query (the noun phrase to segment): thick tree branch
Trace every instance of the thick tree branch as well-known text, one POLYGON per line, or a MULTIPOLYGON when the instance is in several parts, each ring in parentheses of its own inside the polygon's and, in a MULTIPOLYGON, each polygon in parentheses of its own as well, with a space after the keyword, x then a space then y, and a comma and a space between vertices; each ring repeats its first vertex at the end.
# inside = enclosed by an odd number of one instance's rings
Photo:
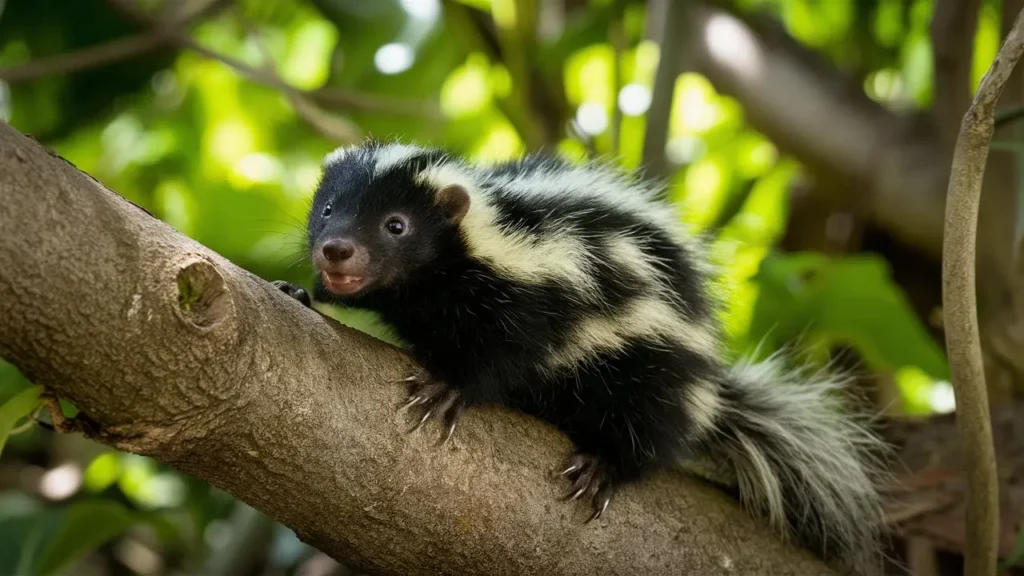
POLYGON ((999 528, 998 480, 980 343, 976 303, 975 278, 977 223, 982 186, 990 142, 993 134, 995 109, 1005 86, 1024 50, 1024 12, 1020 12, 990 70, 983 78, 973 102, 964 116, 954 154, 947 202, 943 260, 943 307, 951 372, 957 401, 957 424, 965 445, 970 447, 966 457, 968 489, 967 525, 969 530, 965 560, 965 575, 995 574, 999 528))
POLYGON ((394 383, 415 369, 405 354, 302 307, 255 277, 147 215, 8 126, 0 123, 0 336, 0 354, 36 382, 72 402, 98 424, 95 439, 120 449, 149 455, 223 489, 290 527, 304 540, 352 567, 377 573, 437 574, 825 574, 829 572, 808 554, 780 543, 721 493, 680 473, 666 473, 620 491, 606 519, 584 525, 585 510, 556 499, 566 488, 552 473, 571 449, 565 437, 539 422, 498 409, 470 410, 450 447, 434 448, 434 435, 402 433, 409 424, 394 412, 403 392, 394 383))
POLYGON ((691 40, 685 50, 695 58, 698 71, 706 75, 719 91, 739 100, 750 123, 788 153, 792 153, 811 168, 837 178, 858 183, 863 193, 859 199, 862 212, 898 239, 938 259, 941 253, 945 183, 948 163, 943 160, 935 138, 922 127, 919 117, 897 114, 868 99, 859 88, 855 90, 828 64, 816 61, 815 55, 788 36, 778 25, 752 18, 748 22, 720 9, 698 3, 691 12, 690 26, 680 33, 691 40))

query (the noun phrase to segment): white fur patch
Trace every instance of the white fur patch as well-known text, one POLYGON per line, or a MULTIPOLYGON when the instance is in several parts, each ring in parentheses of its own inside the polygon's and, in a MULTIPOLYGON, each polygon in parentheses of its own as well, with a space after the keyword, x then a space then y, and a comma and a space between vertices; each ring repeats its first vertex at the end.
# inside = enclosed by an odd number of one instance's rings
POLYGON ((411 158, 422 153, 424 150, 420 147, 396 143, 384 146, 374 151, 373 156, 375 160, 374 176, 380 176, 391 169, 396 167, 411 158))
POLYGON ((528 170, 512 175, 506 175, 497 180, 503 190, 526 197, 554 197, 575 196, 599 201, 608 206, 629 212, 640 217, 644 222, 652 222, 666 229, 677 228, 680 220, 670 204, 656 201, 657 190, 638 181, 612 168, 597 164, 587 164, 568 168, 528 170))
POLYGON ((324 157, 322 164, 325 167, 339 162, 346 157, 349 151, 344 145, 335 149, 324 157))
POLYGON ((604 164, 595 162, 566 168, 553 166, 549 169, 525 169, 518 173, 491 180, 508 193, 525 197, 574 197, 595 200, 611 208, 624 211, 638 217, 641 221, 651 223, 666 232, 672 240, 686 250, 688 257, 699 270, 707 270, 704 251, 699 248, 697 238, 684 222, 675 205, 658 199, 660 188, 604 164))
POLYGON ((472 171, 451 163, 447 163, 422 171, 417 178, 438 190, 451 185, 461 185, 470 195, 469 211, 461 223, 460 229, 471 257, 485 262, 509 278, 533 284, 549 280, 559 280, 579 289, 584 297, 595 288, 591 272, 590 258, 581 241, 568 230, 546 235, 529 234, 521 231, 504 229, 497 224, 497 212, 486 193, 482 191, 472 171))
POLYGON ((608 245, 611 258, 619 265, 629 268, 640 278, 653 278, 661 275, 648 255, 643 252, 636 239, 624 235, 615 237, 609 240, 608 245))
POLYGON ((665 342, 677 343, 694 352, 713 359, 718 349, 717 340, 710 328, 686 320, 669 302, 653 297, 632 300, 620 313, 609 316, 596 316, 580 322, 565 346, 552 352, 547 359, 547 364, 553 369, 571 367, 592 359, 600 354, 621 350, 636 338, 658 338, 665 342))
POLYGON ((665 272, 659 266, 658 259, 644 252, 641 246, 642 239, 634 236, 622 235, 610 239, 608 243, 609 255, 616 265, 631 271, 635 276, 648 282, 646 288, 667 301, 678 302, 680 297, 664 282, 665 272))
POLYGON ((693 420, 697 434, 705 433, 715 429, 723 407, 721 393, 716 384, 705 380, 689 383, 685 388, 685 404, 688 408, 688 414, 693 420))

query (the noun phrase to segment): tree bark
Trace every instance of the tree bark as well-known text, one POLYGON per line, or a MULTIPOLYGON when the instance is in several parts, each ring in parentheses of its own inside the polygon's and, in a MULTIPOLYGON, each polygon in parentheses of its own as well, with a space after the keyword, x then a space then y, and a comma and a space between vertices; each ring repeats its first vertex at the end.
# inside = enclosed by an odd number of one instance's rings
POLYGON ((551 474, 569 453, 569 442, 552 428, 530 418, 498 409, 470 410, 448 448, 434 448, 434 434, 403 434, 407 424, 395 411, 403 389, 394 383, 417 370, 403 352, 349 329, 290 300, 270 285, 156 220, 7 125, 0 126, 0 355, 52 392, 74 403, 92 422, 87 434, 120 450, 148 455, 220 488, 294 529, 300 538, 349 566, 373 573, 430 574, 825 574, 829 571, 807 553, 778 541, 721 493, 680 473, 665 473, 621 490, 605 518, 586 526, 583 506, 557 500, 566 487, 551 474))

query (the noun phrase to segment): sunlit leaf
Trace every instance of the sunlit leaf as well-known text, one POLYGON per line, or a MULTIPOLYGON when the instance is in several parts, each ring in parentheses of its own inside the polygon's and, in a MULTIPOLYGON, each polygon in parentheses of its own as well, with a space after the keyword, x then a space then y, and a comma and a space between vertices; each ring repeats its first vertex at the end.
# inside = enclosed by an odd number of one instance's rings
POLYGON ((457 118, 468 116, 478 113, 492 101, 492 88, 490 80, 490 64, 486 56, 480 53, 474 53, 469 55, 465 63, 450 74, 442 88, 441 97, 442 110, 450 117, 457 118))
POLYGON ((334 45, 337 41, 337 30, 328 22, 318 19, 310 19, 301 23, 291 34, 292 44, 285 59, 280 64, 279 71, 284 78, 292 84, 305 89, 315 88, 325 83, 330 73, 330 56, 334 45))
POLYGON ((614 57, 613 49, 607 44, 598 44, 583 49, 573 54, 565 63, 564 74, 565 90, 569 103, 578 106, 586 102, 594 102, 606 107, 612 106, 615 102, 616 96, 612 80, 612 64, 614 57))
POLYGON ((904 3, 900 0, 879 0, 874 20, 874 36, 882 46, 892 47, 897 45, 903 33, 903 17, 904 3))
POLYGON ((934 385, 935 380, 917 366, 905 366, 897 369, 894 375, 896 385, 899 390, 903 411, 908 414, 928 414, 932 412, 931 391, 934 385))
POLYGON ((878 371, 891 372, 905 366, 917 367, 933 378, 948 379, 948 368, 942 348, 926 330, 900 289, 892 282, 886 263, 880 257, 863 255, 832 259, 820 254, 801 253, 790 255, 773 255, 765 259, 757 278, 761 291, 751 324, 750 335, 751 342, 762 340, 771 343, 770 350, 802 339, 815 340, 832 345, 843 344, 855 347, 871 368, 878 371))
POLYGON ((43 388, 37 385, 26 389, 15 395, 0 407, 0 452, 1 454, 8 438, 11 433, 23 419, 33 414, 44 403, 41 399, 43 388))
POLYGON ((778 160, 779 153, 775 146, 766 138, 753 132, 749 132, 739 137, 735 146, 736 152, 736 170, 741 177, 754 178, 764 175, 778 160))
POLYGON ((87 490, 94 492, 102 491, 117 481, 121 474, 122 470, 119 454, 112 452, 108 452, 98 456, 89 464, 84 473, 84 485, 87 490))
POLYGON ((701 229, 715 219, 725 202, 731 176, 728 161, 719 154, 708 156, 689 166, 679 187, 673 192, 674 200, 682 205, 686 221, 701 229))
POLYGON ((989 3, 982 3, 978 19, 978 27, 975 35, 971 77, 971 87, 972 93, 976 90, 982 78, 993 62, 1001 44, 1000 15, 997 5, 989 3))
POLYGON ((575 163, 581 163, 587 160, 588 152, 585 146, 577 140, 569 139, 563 139, 558 142, 557 151, 561 156, 575 163))
POLYGON ((0 360, 0 405, 24 390, 31 387, 32 383, 26 378, 21 373, 13 364, 0 360))
POLYGON ((320 307, 323 312, 349 327, 372 336, 385 342, 398 346, 404 346, 401 340, 390 326, 384 323, 377 314, 369 311, 351 308, 344 308, 327 305, 320 307))
POLYGON ((523 142, 510 123, 493 123, 470 152, 470 156, 480 161, 496 161, 507 160, 517 157, 523 150, 523 142))

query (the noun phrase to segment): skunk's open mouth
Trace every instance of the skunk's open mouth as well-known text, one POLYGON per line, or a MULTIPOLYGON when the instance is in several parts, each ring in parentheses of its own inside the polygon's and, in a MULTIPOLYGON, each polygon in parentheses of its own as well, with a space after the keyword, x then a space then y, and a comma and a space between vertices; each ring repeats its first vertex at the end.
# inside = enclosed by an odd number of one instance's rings
POLYGON ((353 294, 361 290, 366 284, 366 279, 361 276, 357 276, 321 271, 321 278, 326 289, 333 294, 345 296, 353 294))

